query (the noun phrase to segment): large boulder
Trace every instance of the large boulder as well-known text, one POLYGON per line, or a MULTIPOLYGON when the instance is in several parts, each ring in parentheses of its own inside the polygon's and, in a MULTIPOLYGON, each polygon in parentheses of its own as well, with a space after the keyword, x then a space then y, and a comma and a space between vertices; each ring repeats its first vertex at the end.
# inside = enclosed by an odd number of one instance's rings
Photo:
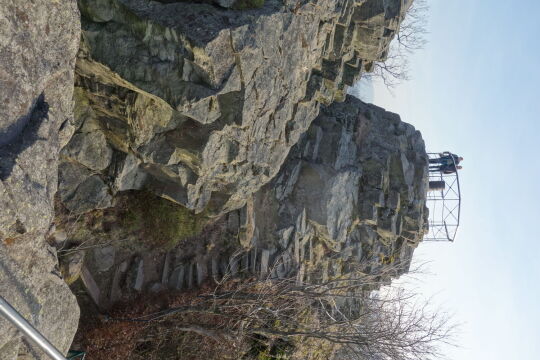
MULTIPOLYGON (((80 0, 84 42, 77 61, 75 135, 63 154, 64 161, 88 168, 90 176, 99 176, 111 194, 129 189, 146 189, 199 212, 205 209, 216 216, 243 206, 247 198, 275 176, 290 150, 318 114, 320 104, 343 100, 346 89, 371 62, 385 59, 388 45, 397 30, 403 14, 401 0, 326 0, 301 2, 269 0, 260 8, 249 10, 232 10, 212 5, 165 1, 157 2, 142 0, 80 0), (82 146, 93 154, 81 154, 75 150, 82 146)), ((60 186, 71 211, 82 212, 89 210, 83 199, 100 207, 108 207, 108 201, 102 202, 95 199, 95 187, 77 187, 82 181, 72 181, 60 176, 60 186), (81 199, 80 208, 73 202, 73 198, 81 199)))
MULTIPOLYGON (((58 157, 59 149, 66 144, 73 132, 72 122, 73 106, 72 98, 75 60, 80 36, 79 14, 76 1, 37 0, 30 2, 11 0, 0 0, 0 119, 0 294, 17 309, 62 351, 67 351, 77 327, 79 310, 75 298, 55 270, 57 263, 55 252, 46 245, 45 238, 54 215, 53 200, 57 187, 58 157)), ((0 317, 0 358, 10 359, 29 350, 20 341, 20 335, 0 317)), ((41 352, 32 350, 28 356, 42 358, 41 352)))

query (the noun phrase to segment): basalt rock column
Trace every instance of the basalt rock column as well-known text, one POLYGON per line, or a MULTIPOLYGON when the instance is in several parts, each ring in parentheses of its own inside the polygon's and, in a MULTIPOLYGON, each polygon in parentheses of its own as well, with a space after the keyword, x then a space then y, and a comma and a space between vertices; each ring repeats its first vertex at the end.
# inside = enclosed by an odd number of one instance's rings
POLYGON ((393 268, 381 282, 408 271, 414 249, 422 239, 427 226, 428 210, 426 206, 428 179, 425 146, 420 133, 412 126, 401 121, 398 115, 348 96, 344 103, 336 103, 323 109, 308 131, 293 148, 278 175, 253 196, 246 209, 246 224, 243 233, 245 246, 269 250, 272 254, 272 261, 290 265, 280 271, 303 271, 302 281, 318 282, 346 275, 353 269, 369 274, 384 273, 385 268, 393 268))

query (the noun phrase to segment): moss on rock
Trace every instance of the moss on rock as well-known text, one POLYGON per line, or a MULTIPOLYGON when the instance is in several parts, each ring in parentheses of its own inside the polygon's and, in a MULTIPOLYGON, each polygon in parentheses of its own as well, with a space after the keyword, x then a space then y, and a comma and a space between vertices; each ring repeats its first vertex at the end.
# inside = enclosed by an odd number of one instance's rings
POLYGON ((233 8, 233 9, 240 10, 251 9, 260 8, 264 6, 264 0, 239 0, 234 3, 233 8))
POLYGON ((148 243, 161 247, 170 248, 189 237, 199 234, 208 220, 205 214, 196 214, 192 211, 180 205, 147 192, 134 192, 128 199, 125 204, 125 212, 121 218, 122 228, 134 231, 140 231, 148 243))

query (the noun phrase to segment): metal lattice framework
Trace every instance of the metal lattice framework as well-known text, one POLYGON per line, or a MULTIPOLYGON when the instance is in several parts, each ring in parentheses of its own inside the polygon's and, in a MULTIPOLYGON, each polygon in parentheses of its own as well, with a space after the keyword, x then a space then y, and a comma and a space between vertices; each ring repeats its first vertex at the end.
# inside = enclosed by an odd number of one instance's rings
MULTIPOLYGON (((429 171, 429 178, 430 184, 438 183, 444 186, 435 190, 431 189, 428 193, 427 198, 427 206, 429 209, 429 218, 428 222, 429 228, 428 232, 424 235, 424 241, 447 241, 454 242, 460 219, 461 195, 458 171, 450 174, 445 174, 439 171, 429 171)), ((434 159, 439 158, 440 153, 428 153, 429 159, 434 159)), ((458 165, 454 163, 454 166, 458 165)))

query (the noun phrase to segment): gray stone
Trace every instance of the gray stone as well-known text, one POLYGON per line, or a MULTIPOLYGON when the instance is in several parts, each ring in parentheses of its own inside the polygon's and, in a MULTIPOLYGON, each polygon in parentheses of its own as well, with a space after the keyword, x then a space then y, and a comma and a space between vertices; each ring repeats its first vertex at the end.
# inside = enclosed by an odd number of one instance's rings
POLYGON ((197 285, 200 286, 204 281, 207 277, 208 271, 207 265, 205 261, 199 261, 196 263, 197 279, 197 285))
MULTIPOLYGON (((0 2, 0 178, 0 266, 0 290, 64 352, 68 348, 77 326, 78 306, 55 270, 56 254, 46 247, 45 236, 51 223, 55 192, 72 215, 111 206, 117 191, 144 189, 215 217, 243 207, 250 197, 270 199, 260 207, 242 211, 251 222, 244 243, 259 242, 283 252, 280 274, 287 277, 293 271, 294 258, 303 271, 309 270, 303 263, 319 258, 316 248, 322 243, 337 254, 352 238, 358 219, 359 191, 399 191, 403 210, 396 219, 395 232, 400 233, 402 220, 408 242, 417 244, 425 227, 418 219, 425 219, 422 199, 410 211, 405 209, 425 190, 426 169, 421 169, 423 142, 417 132, 386 112, 387 119, 378 119, 381 109, 350 103, 329 111, 309 130, 322 105, 344 100, 346 89, 371 62, 385 60, 389 43, 398 28, 404 10, 400 0, 346 2, 340 0, 267 2, 263 8, 246 11, 231 11, 208 4, 177 2, 171 4, 142 0, 79 0, 84 26, 75 79, 73 71, 80 34, 79 15, 76 1, 36 0, 28 3, 0 2), (404 153, 396 144, 412 149, 416 154, 404 153), (357 129, 367 122, 372 128, 357 129), (386 126, 380 127, 371 115, 386 126), (59 148, 64 147, 60 161, 59 148)), ((19 351, 18 336, 11 327, 0 324, 0 355, 11 357, 19 351)), ((267 261, 263 252, 259 270, 256 249, 243 255, 242 268, 263 272, 267 261)), ((81 268, 83 282, 96 303, 103 297, 87 268, 81 268)), ((189 288, 195 280, 194 265, 173 271, 175 287, 183 283, 185 270, 189 288)), ((142 258, 137 264, 134 288, 141 292, 146 282, 160 279, 146 276, 142 258)), ((118 298, 119 282, 128 265, 120 265, 113 278, 111 300, 118 298)), ((112 267, 110 253, 99 260, 98 268, 107 271, 112 267)), ((232 7, 233 1, 218 0, 220 7, 232 7)), ((204 268, 197 265, 197 280, 200 284, 204 268)), ((164 263, 161 282, 169 276, 164 263)), ((236 218, 230 217, 230 227, 236 227, 236 218)), ((400 256, 407 257, 412 253, 401 249, 400 256)))
POLYGON ((377 232, 382 236, 386 238, 391 238, 395 235, 397 235, 397 222, 398 218, 397 214, 393 214, 395 215, 390 215, 382 217, 379 218, 377 224, 377 232))
POLYGON ((239 270, 238 257, 234 255, 230 257, 228 268, 231 276, 236 276, 239 270))
POLYGON ((239 270, 242 272, 249 272, 249 263, 250 253, 248 252, 244 252, 240 259, 240 265, 239 270))
POLYGON ((63 162, 59 168, 59 185, 58 192, 62 201, 68 210, 75 214, 79 214, 93 209, 106 208, 110 206, 112 199, 109 188, 104 182, 99 175, 95 175, 88 169, 75 163, 69 162, 63 162))
POLYGON ((294 258, 297 264, 301 263, 300 262, 301 257, 300 254, 300 237, 297 232, 295 235, 294 242, 294 258))
POLYGON ((110 299, 110 305, 121 299, 122 293, 121 287, 120 285, 123 278, 124 278, 129 266, 128 261, 123 261, 117 268, 114 273, 112 282, 111 286, 110 299))
POLYGON ((188 265, 187 274, 187 283, 186 281, 187 288, 192 288, 194 284, 194 267, 197 266, 193 263, 192 263, 188 265))
POLYGON ((373 190, 369 191, 364 191, 360 196, 363 201, 373 205, 373 206, 380 207, 384 207, 385 205, 385 195, 384 191, 380 190, 373 190))
POLYGON ((217 258, 215 257, 213 257, 211 261, 211 271, 212 277, 215 282, 218 282, 220 279, 220 275, 219 262, 217 258))
MULTIPOLYGON (((275 276, 284 277, 295 273, 297 281, 317 282, 331 277, 344 276, 355 268, 375 274, 390 258, 397 263, 409 263, 413 248, 423 239, 425 228, 427 177, 426 171, 427 157, 421 139, 412 126, 401 122, 398 116, 348 96, 344 103, 336 103, 324 109, 303 138, 293 148, 278 175, 253 196, 252 203, 259 206, 247 207, 245 237, 252 233, 251 243, 263 248, 277 246, 279 252, 284 251, 295 261, 287 262, 284 256, 278 261, 275 276), (398 248, 400 233, 408 240, 404 246, 411 251, 404 251, 398 248), (317 141, 320 145, 315 158, 308 149, 317 141), (287 176, 301 164, 294 182, 287 176), (417 174, 412 184, 405 173, 417 174), (284 197, 283 187, 291 189, 284 197), (284 238, 292 238, 290 246, 284 238)), ((405 271, 401 269, 388 277, 397 276, 405 271)), ((241 243, 250 243, 247 237, 241 243)))
POLYGON ((297 285, 301 285, 304 283, 305 271, 306 269, 304 265, 302 264, 301 264, 297 272, 296 279, 296 283, 297 285))
POLYGON ((344 243, 354 218, 354 212, 357 205, 354 201, 350 201, 350 199, 357 199, 361 174, 359 170, 345 170, 338 173, 330 179, 327 191, 326 212, 327 219, 326 224, 330 237, 334 240, 344 243))
POLYGON ((0 358, 1 360, 5 360, 18 359, 20 354, 19 351, 21 344, 21 338, 15 337, 10 341, 3 345, 0 349, 0 358))
POLYGON ((290 240, 295 228, 293 227, 295 226, 290 226, 285 229, 281 230, 280 231, 280 243, 279 243, 282 248, 287 248, 289 244, 290 240))
POLYGON ((224 278, 226 276, 230 275, 230 271, 228 259, 229 258, 223 257, 219 260, 219 266, 220 280, 224 278))
POLYGON ((108 271, 114 264, 115 260, 116 248, 113 246, 108 246, 104 247, 100 247, 93 250, 93 256, 97 271, 103 272, 108 271))
POLYGON ((258 254, 258 250, 255 246, 255 248, 251 249, 249 253, 249 270, 252 274, 256 274, 257 270, 257 269, 259 266, 258 262, 259 258, 258 254))
POLYGON ((137 157, 130 153, 126 157, 124 161, 121 165, 121 170, 118 174, 115 180, 114 186, 117 191, 125 191, 127 190, 142 189, 147 179, 147 174, 140 168, 141 162, 137 157))
POLYGON ((88 133, 79 133, 74 135, 67 146, 62 149, 62 154, 70 159, 78 162, 89 169, 100 171, 108 167, 112 158, 112 150, 108 144, 105 136, 102 131, 95 131, 88 133))
POLYGON ((227 226, 230 232, 237 233, 240 225, 240 220, 239 215, 237 211, 231 211, 227 216, 227 226))
POLYGON ((268 271, 269 261, 270 255, 270 251, 268 250, 262 250, 261 255, 260 275, 261 277, 265 277, 267 275, 268 271))
POLYGON ((358 210, 359 212, 359 218, 363 223, 370 224, 375 224, 377 221, 377 205, 376 207, 373 203, 367 202, 362 202, 358 210))
POLYGON ((49 0, 39 0, 32 3, 16 3, 3 1, 0 5, 0 22, 2 26, 0 33, 0 116, 0 206, 3 210, 0 216, 0 237, 16 236, 18 227, 23 226, 27 232, 41 232, 48 228, 53 212, 52 201, 56 188, 58 150, 69 138, 73 129, 68 124, 60 131, 61 125, 73 116, 72 109, 73 74, 75 57, 80 33, 76 1, 69 1, 52 5, 49 0), (17 220, 21 225, 15 227, 17 220))
MULTIPOLYGON (((64 352, 68 350, 78 324, 79 310, 76 300, 55 268, 57 264, 56 256, 53 251, 49 251, 43 239, 28 238, 30 239, 19 239, 17 243, 8 246, 0 241, 0 294, 35 327, 57 347, 64 352), (59 317, 64 322, 58 322, 59 317)), ((0 316, 0 358, 5 358, 11 360, 16 358, 16 350, 20 341, 20 336, 12 326, 0 316)))
POLYGON ((184 265, 180 265, 174 269, 171 275, 169 282, 169 287, 179 290, 183 288, 184 287, 185 273, 185 269, 184 265))
MULTIPOLYGON (((74 297, 55 269, 57 265, 56 255, 49 249, 45 240, 54 212, 54 197, 57 186, 57 168, 59 148, 67 143, 73 131, 70 121, 73 117, 72 106, 75 57, 80 37, 79 14, 75 0, 62 1, 38 0, 31 2, 8 1, 0 1, 0 96, 0 188, 0 293, 53 343, 62 353, 68 350, 78 325, 79 309, 74 297)), ((0 357, 12 360, 17 356, 19 336, 4 320, 0 318, 0 357)))
POLYGON ((278 278, 282 279, 286 278, 289 273, 291 269, 292 263, 292 257, 290 253, 288 252, 284 252, 276 261, 278 266, 274 265, 276 268, 276 274, 278 278))
POLYGON ((137 264, 136 275, 135 282, 133 286, 133 289, 140 292, 143 288, 145 279, 144 272, 144 260, 140 258, 137 264))
POLYGON ((89 295, 96 305, 101 306, 101 292, 96 282, 87 267, 83 266, 81 273, 81 277, 84 285, 89 295))
POLYGON ((400 200, 400 193, 396 191, 390 191, 388 196, 387 207, 389 208, 397 211, 400 207, 401 203, 400 200))
POLYGON ((167 252, 165 256, 164 261, 163 267, 161 280, 162 284, 167 284, 168 282, 170 270, 171 260, 172 255, 171 252, 167 252))

